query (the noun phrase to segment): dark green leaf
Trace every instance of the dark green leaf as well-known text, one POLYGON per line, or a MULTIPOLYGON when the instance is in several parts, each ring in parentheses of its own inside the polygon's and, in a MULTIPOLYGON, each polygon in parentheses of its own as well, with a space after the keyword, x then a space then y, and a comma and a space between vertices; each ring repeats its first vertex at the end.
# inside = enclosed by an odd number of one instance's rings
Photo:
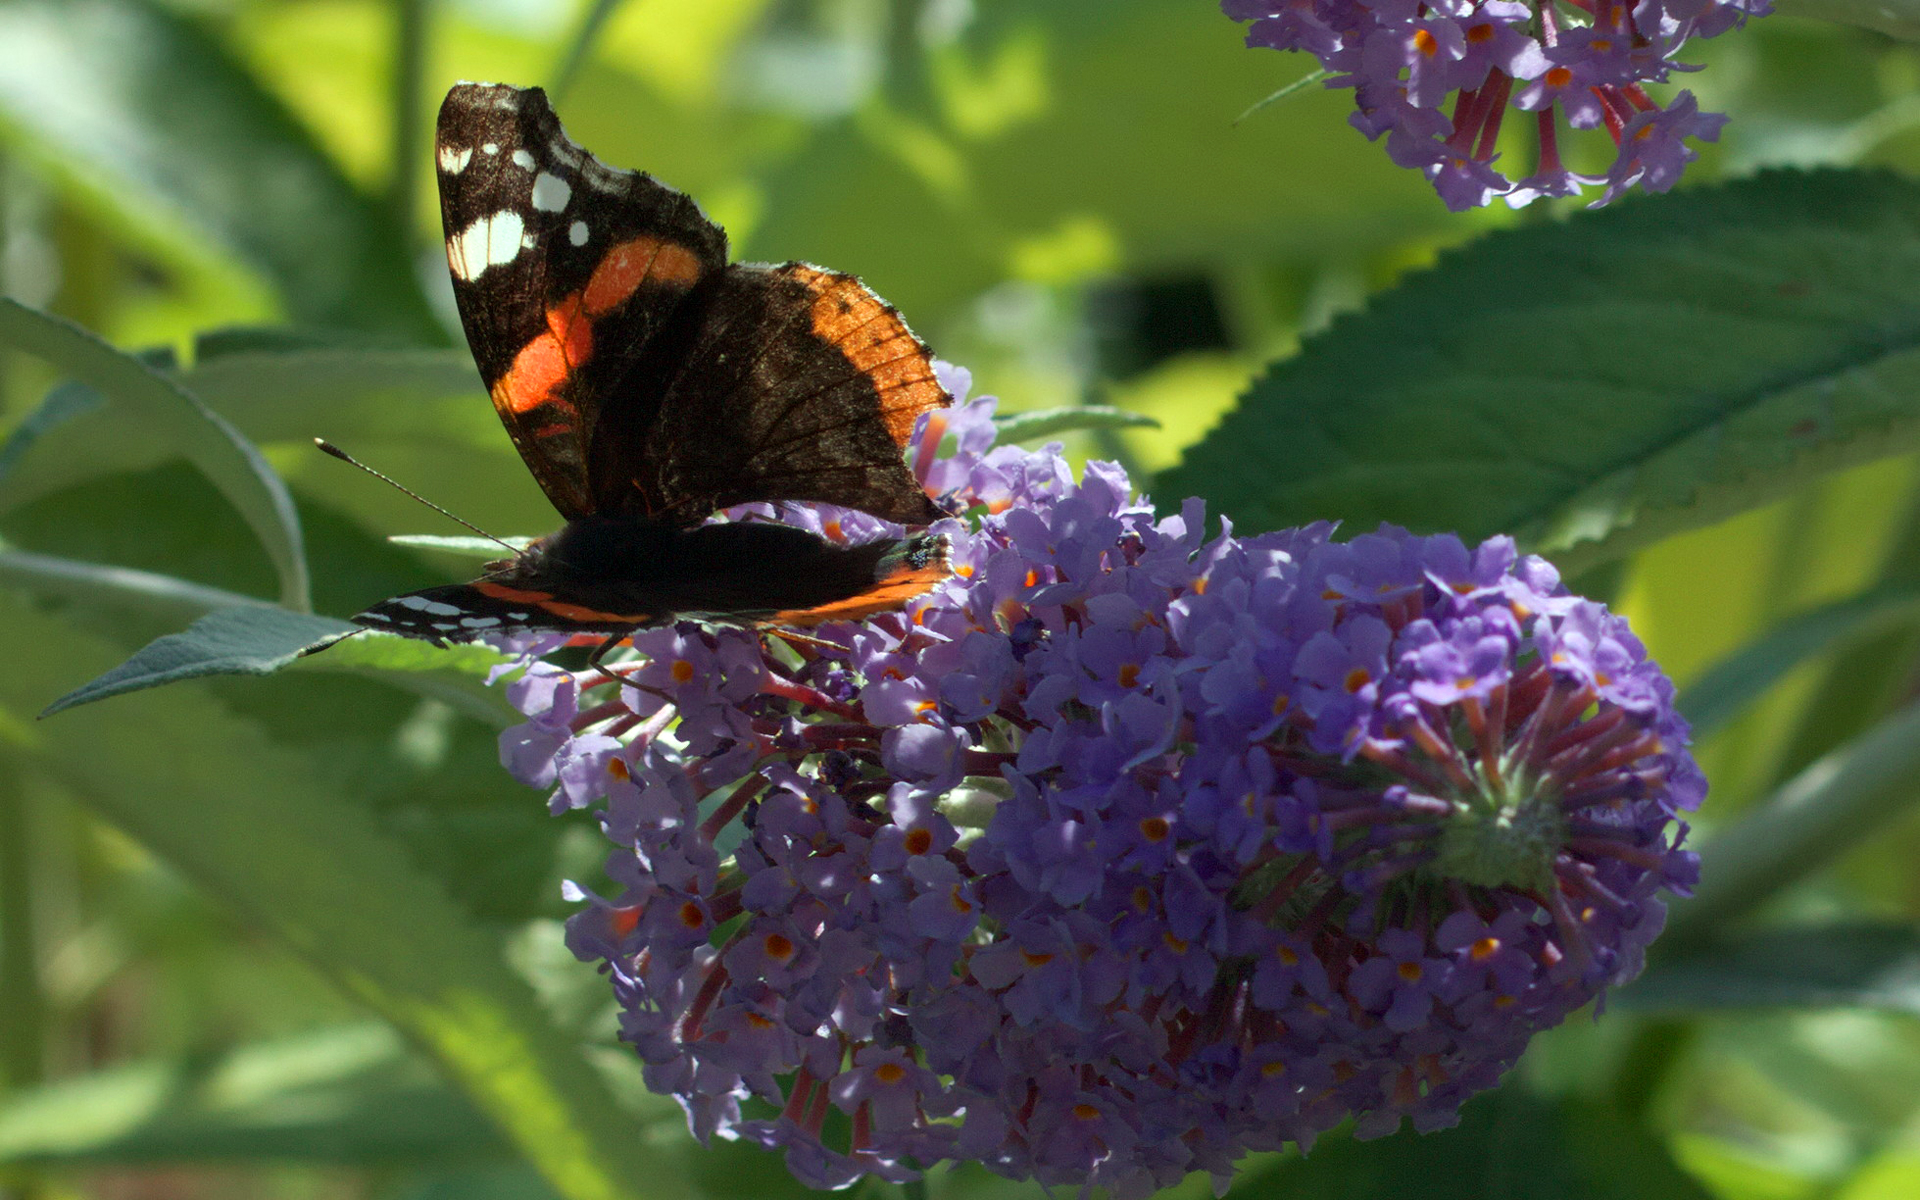
POLYGON ((0 5, 0 132, 95 205, 158 246, 189 258, 204 256, 209 243, 272 281, 296 320, 382 332, 395 340, 444 341, 415 278, 405 242, 372 201, 353 186, 277 99, 261 87, 217 40, 166 8, 137 0, 8 0, 0 5))
MULTIPOLYGON (((301 527, 292 502, 279 478, 251 443, 170 377, 123 353, 69 322, 0 297, 0 343, 43 358, 78 381, 99 390, 132 427, 189 460, 227 497, 259 538, 280 579, 282 603, 303 611, 311 606, 301 527)), ((4 7, 0 7, 0 40, 4 39, 4 7)))
POLYGON ((1920 615, 1920 591, 1908 585, 1880 589, 1800 614, 1779 625, 1706 671, 1682 692, 1676 703, 1692 725, 1695 741, 1710 736, 1797 666, 1825 652, 1913 623, 1920 615))
POLYGON ((1406 1129, 1379 1141, 1329 1140, 1303 1158, 1287 1158, 1269 1171, 1240 1181, 1228 1197, 1285 1197, 1289 1200, 1398 1200, 1413 1195, 1425 1200, 1707 1200, 1709 1194, 1679 1168, 1662 1142, 1645 1129, 1596 1104, 1548 1099, 1513 1084, 1466 1104, 1457 1128, 1423 1135, 1406 1129))
MULTIPOLYGON (((467 644, 440 649, 422 641, 381 634, 368 634, 349 622, 258 605, 220 609, 202 618, 182 633, 161 637, 117 667, 54 701, 41 714, 42 718, 76 706, 181 680, 218 675, 268 675, 308 659, 334 670, 448 673, 478 678, 511 659, 481 644, 467 644), (348 633, 362 635, 330 643, 348 633)), ((477 689, 459 686, 450 679, 440 681, 401 679, 395 681, 456 705, 486 720, 498 721, 503 713, 499 703, 477 689)))
POLYGON ((187 631, 158 639, 124 663, 51 703, 40 715, 46 717, 72 707, 171 682, 210 675, 267 675, 290 665, 305 647, 358 628, 346 622, 264 606, 224 608, 199 619, 187 631))
POLYGON ((1848 924, 1763 929, 1746 936, 1702 943, 1681 957, 1659 961, 1638 980, 1615 993, 1608 1002, 1631 1010, 1664 1013, 1720 1009, 1850 1007, 1880 1009, 1920 1015, 1920 929, 1907 925, 1848 924))
POLYGON ((1563 223, 1493 234, 1383 296, 1364 314, 1343 320, 1255 384, 1239 408, 1160 481, 1159 495, 1203 494, 1251 529, 1337 518, 1358 532, 1386 520, 1425 530, 1456 530, 1470 540, 1511 531, 1573 572, 1774 498, 1824 472, 1920 445, 1920 186, 1884 174, 1830 171, 1808 174, 1774 172, 1735 184, 1628 201, 1563 223))
POLYGON ((1061 433, 1095 429, 1156 428, 1161 424, 1153 417, 1110 406, 1084 405, 1029 411, 995 418, 997 438, 1002 442, 1028 441, 1061 433))

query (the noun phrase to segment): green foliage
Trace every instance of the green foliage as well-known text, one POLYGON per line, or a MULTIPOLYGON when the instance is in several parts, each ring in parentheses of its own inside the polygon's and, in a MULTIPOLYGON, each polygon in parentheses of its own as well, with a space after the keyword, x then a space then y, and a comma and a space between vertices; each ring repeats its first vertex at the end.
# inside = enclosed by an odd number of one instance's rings
MULTIPOLYGON (((559 945, 560 879, 598 879, 598 836, 577 813, 557 820, 496 766, 505 702, 482 683, 498 656, 367 634, 299 657, 370 600, 468 575, 493 542, 390 532, 442 525, 310 448, 323 435, 496 533, 542 533, 555 520, 503 436, 441 303, 426 126, 443 87, 460 76, 555 84, 571 131, 613 162, 653 169, 727 222, 741 257, 806 258, 861 272, 1003 405, 1001 434, 1168 469, 1150 489, 1166 505, 1197 492, 1246 529, 1323 519, 1517 535, 1589 590, 1605 585, 1678 680, 1715 790, 1702 817, 1703 886, 1603 1021, 1544 1037, 1510 1086, 1469 1106, 1458 1130, 1323 1145, 1251 1164, 1232 1194, 1723 1198, 1906 1195, 1920 1165, 1893 1136, 1920 1114, 1914 975, 1920 501, 1913 458, 1920 411, 1920 143, 1910 98, 1920 53, 1860 34, 1775 20, 1716 42, 1695 85, 1736 120, 1679 192, 1594 213, 1445 215, 1427 189, 1345 125, 1345 94, 1292 86, 1304 65, 1246 52, 1214 5, 1131 0, 1000 0, 992 4, 634 0, 553 5, 0 0, 0 375, 0 1155, 0 1185, 36 1195, 115 1195, 110 1172, 165 1163, 204 1183, 213 1163, 247 1170, 247 1195, 316 1194, 262 1169, 269 1159, 318 1169, 329 1193, 428 1200, 802 1194, 776 1158, 742 1145, 699 1149, 612 1039, 605 988, 559 945), (1213 297, 1220 337, 1163 353, 1150 327, 1117 333, 1101 297, 1175 281, 1213 297)), ((955 1198, 1037 1194, 964 1170, 928 1189, 955 1198)))

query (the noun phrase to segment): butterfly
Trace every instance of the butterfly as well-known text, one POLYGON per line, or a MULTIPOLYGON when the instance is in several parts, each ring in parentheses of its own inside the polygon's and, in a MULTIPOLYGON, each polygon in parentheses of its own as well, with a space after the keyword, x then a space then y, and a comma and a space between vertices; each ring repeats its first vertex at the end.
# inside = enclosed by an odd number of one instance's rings
POLYGON ((497 633, 543 630, 618 635, 684 618, 734 625, 805 627, 896 610, 949 574, 947 540, 924 531, 849 547, 786 524, 708 520, 717 510, 752 502, 816 501, 853 508, 901 525, 924 526, 942 516, 902 458, 920 416, 953 402, 934 375, 931 353, 892 308, 852 276, 797 262, 774 265, 728 263, 726 234, 690 198, 646 174, 608 167, 568 138, 541 89, 461 82, 449 92, 438 114, 435 149, 447 258, 465 335, 495 408, 531 473, 567 523, 466 584, 428 588, 380 602, 351 618, 362 627, 447 643, 497 633))

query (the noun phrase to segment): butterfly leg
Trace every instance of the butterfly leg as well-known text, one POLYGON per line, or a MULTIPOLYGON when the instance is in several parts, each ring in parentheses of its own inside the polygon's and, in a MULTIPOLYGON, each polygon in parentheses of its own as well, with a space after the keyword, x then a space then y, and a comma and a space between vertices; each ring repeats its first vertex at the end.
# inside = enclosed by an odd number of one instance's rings
POLYGON ((796 648, 803 646, 807 646, 843 654, 847 653, 848 647, 842 644, 810 636, 795 630, 766 626, 759 629, 763 641, 769 637, 776 637, 796 648))
POLYGON ((630 636, 636 630, 630 630, 622 634, 610 634, 597 646, 591 651, 586 662, 586 668, 599 671, 603 682, 625 683, 625 679, 604 665, 604 658, 630 636))

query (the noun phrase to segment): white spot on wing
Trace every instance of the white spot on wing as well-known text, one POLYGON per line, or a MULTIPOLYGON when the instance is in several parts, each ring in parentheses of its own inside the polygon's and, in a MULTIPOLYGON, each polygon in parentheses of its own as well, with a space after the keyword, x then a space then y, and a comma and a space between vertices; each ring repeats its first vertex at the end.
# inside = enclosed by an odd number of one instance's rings
POLYGON ((465 627, 479 629, 492 627, 501 624, 501 619, 497 617, 473 617, 464 619, 459 623, 465 627))
POLYGON ((379 611, 369 611, 358 614, 357 619, 364 621, 369 620, 387 622, 391 622, 393 618, 379 611))
POLYGON ((514 260, 522 248, 522 238, 525 231, 524 221, 520 214, 511 210, 503 210, 490 216, 479 218, 447 242, 449 267, 454 276, 464 282, 475 280, 490 267, 504 265, 514 260))
POLYGON ((584 221, 576 220, 570 225, 568 234, 571 245, 578 246, 584 245, 589 238, 589 227, 584 221))
POLYGON ((507 619, 518 621, 529 619, 530 614, 525 612, 511 612, 507 614, 507 619))
POLYGON ((450 175, 457 175, 465 169, 472 157, 472 149, 468 147, 457 147, 449 145, 440 147, 438 154, 438 163, 441 171, 450 175))
POLYGON ((396 598, 391 602, 400 606, 434 616, 458 616, 462 610, 458 607, 431 600, 419 595, 405 595, 396 598))
POLYGON ((483 153, 489 156, 493 156, 498 154, 499 148, 496 143, 489 142, 484 144, 481 148, 483 153))
POLYGON ((537 211, 558 212, 564 209, 571 197, 571 186, 563 179, 553 173, 543 172, 536 176, 532 189, 532 204, 537 211))
POLYGON ((531 171, 535 169, 535 161, 532 155, 523 148, 513 150, 511 157, 514 164, 524 170, 531 171))

